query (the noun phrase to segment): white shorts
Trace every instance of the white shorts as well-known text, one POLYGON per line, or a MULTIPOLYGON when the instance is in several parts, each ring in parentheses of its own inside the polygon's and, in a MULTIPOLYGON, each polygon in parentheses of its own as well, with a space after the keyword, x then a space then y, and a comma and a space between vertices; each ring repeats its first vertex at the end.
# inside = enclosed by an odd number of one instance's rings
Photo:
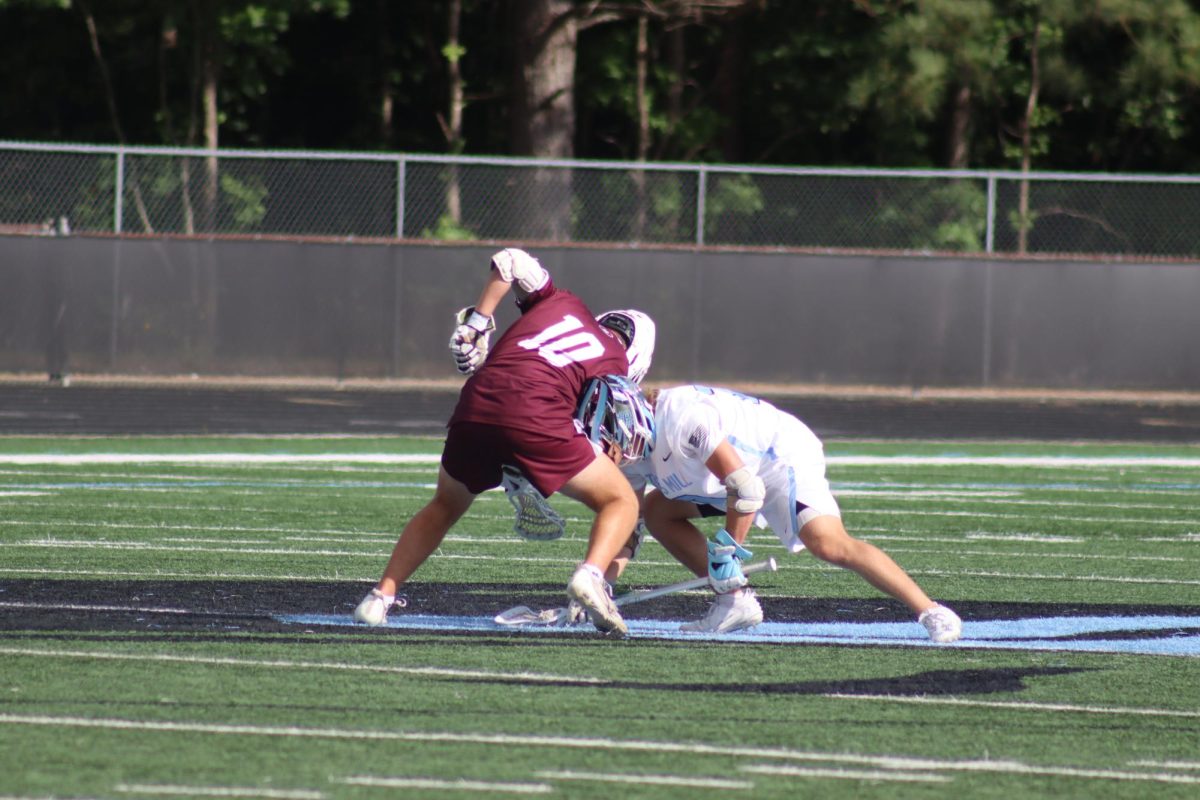
MULTIPOLYGON (((825 473, 825 462, 822 443, 809 428, 797 420, 791 419, 786 427, 780 431, 773 446, 773 459, 761 463, 760 472, 766 491, 766 499, 754 522, 760 528, 770 528, 789 552, 795 553, 805 549, 798 532, 808 522, 819 516, 841 517, 840 508, 830 489, 825 473)), ((724 512, 725 497, 707 499, 709 505, 724 512)))

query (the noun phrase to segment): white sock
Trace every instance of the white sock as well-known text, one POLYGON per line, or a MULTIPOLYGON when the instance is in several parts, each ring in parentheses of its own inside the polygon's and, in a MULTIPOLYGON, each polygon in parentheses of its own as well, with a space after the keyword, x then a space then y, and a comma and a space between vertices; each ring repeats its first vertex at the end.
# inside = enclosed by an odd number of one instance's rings
POLYGON ((604 573, 592 564, 584 563, 580 566, 594 577, 602 581, 604 580, 604 573))

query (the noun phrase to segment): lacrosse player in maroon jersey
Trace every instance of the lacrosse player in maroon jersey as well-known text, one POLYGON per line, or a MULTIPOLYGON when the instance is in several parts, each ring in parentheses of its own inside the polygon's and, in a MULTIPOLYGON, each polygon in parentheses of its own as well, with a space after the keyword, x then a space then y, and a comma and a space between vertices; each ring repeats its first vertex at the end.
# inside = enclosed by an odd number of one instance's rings
POLYGON ((398 589, 439 546, 448 530, 463 516, 479 493, 501 485, 503 466, 516 467, 544 497, 560 492, 587 505, 595 514, 586 554, 567 585, 568 599, 582 605, 598 630, 621 637, 628 629, 607 591, 603 574, 628 539, 637 522, 639 501, 618 467, 585 434, 574 413, 590 380, 614 373, 639 381, 649 367, 654 348, 654 323, 637 310, 609 312, 596 319, 578 296, 556 286, 540 262, 522 250, 508 247, 492 256, 489 278, 474 306, 460 310, 450 346, 460 372, 469 375, 450 420, 434 496, 404 527, 378 585, 357 606, 355 620, 372 625, 384 624, 398 589), (493 345, 494 310, 511 289, 522 315, 493 345))

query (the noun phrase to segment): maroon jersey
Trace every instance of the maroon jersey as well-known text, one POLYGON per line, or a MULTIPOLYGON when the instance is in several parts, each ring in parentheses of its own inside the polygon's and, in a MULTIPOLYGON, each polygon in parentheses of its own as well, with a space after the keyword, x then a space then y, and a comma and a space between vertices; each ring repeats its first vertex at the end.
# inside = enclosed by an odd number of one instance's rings
POLYGON ((582 300, 569 291, 555 287, 552 282, 525 300, 521 316, 492 346, 486 360, 464 386, 449 424, 475 422, 534 432, 545 432, 571 426, 580 396, 589 379, 612 374, 626 375, 628 364, 623 342, 611 331, 600 326, 582 300))

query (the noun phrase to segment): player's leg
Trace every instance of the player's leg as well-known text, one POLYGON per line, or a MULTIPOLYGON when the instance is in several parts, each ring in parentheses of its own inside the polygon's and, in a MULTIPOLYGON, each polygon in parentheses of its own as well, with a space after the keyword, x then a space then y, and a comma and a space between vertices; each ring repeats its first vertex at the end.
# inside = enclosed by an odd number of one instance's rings
POLYGON ((849 536, 840 517, 825 515, 813 518, 800 529, 800 539, 814 556, 828 563, 854 571, 874 587, 904 603, 917 615, 935 604, 893 559, 874 545, 849 536))
POLYGON ((638 515, 638 500, 628 482, 614 463, 606 457, 596 457, 591 463, 568 481, 560 490, 566 495, 583 503, 595 512, 587 553, 583 562, 604 570, 624 545, 636 526, 638 515))
POLYGON ((386 593, 394 594, 396 590, 438 547, 451 527, 466 513, 476 496, 462 483, 452 477, 441 466, 434 496, 406 525, 397 542, 377 588, 386 593))
MULTIPOLYGON (((724 516, 724 510, 709 505, 701 506, 689 501, 667 498, 658 492, 652 492, 643 500, 643 516, 652 535, 682 564, 699 577, 707 576, 709 572, 707 538, 691 520, 708 516, 724 516)), ((751 627, 762 622, 762 610, 754 592, 747 587, 717 594, 704 617, 681 626, 681 631, 693 633, 726 633, 751 627)))
POLYGON ((595 513, 585 558, 568 585, 568 596, 587 608, 596 627, 607 632, 623 635, 628 628, 607 592, 605 572, 629 539, 638 519, 638 500, 629 483, 614 463, 605 456, 595 456, 590 464, 573 476, 559 490, 590 508, 595 513))
POLYGON ((799 538, 814 556, 824 561, 853 571, 877 589, 907 605, 927 629, 934 641, 945 642, 954 641, 961 634, 961 622, 951 610, 934 602, 896 562, 878 547, 849 535, 839 516, 821 515, 809 519, 800 529, 799 538))
POLYGON ((449 475, 444 467, 440 467, 434 497, 408 521, 396 543, 382 576, 376 586, 360 604, 355 613, 356 620, 372 625, 379 625, 386 622, 387 613, 394 602, 398 589, 438 547, 451 527, 466 513, 476 496, 462 483, 449 475))
POLYGON ((643 498, 643 516, 647 528, 659 543, 680 563, 699 577, 708 575, 706 537, 691 520, 702 517, 703 513, 696 504, 689 501, 667 498, 660 492, 651 492, 643 498))

